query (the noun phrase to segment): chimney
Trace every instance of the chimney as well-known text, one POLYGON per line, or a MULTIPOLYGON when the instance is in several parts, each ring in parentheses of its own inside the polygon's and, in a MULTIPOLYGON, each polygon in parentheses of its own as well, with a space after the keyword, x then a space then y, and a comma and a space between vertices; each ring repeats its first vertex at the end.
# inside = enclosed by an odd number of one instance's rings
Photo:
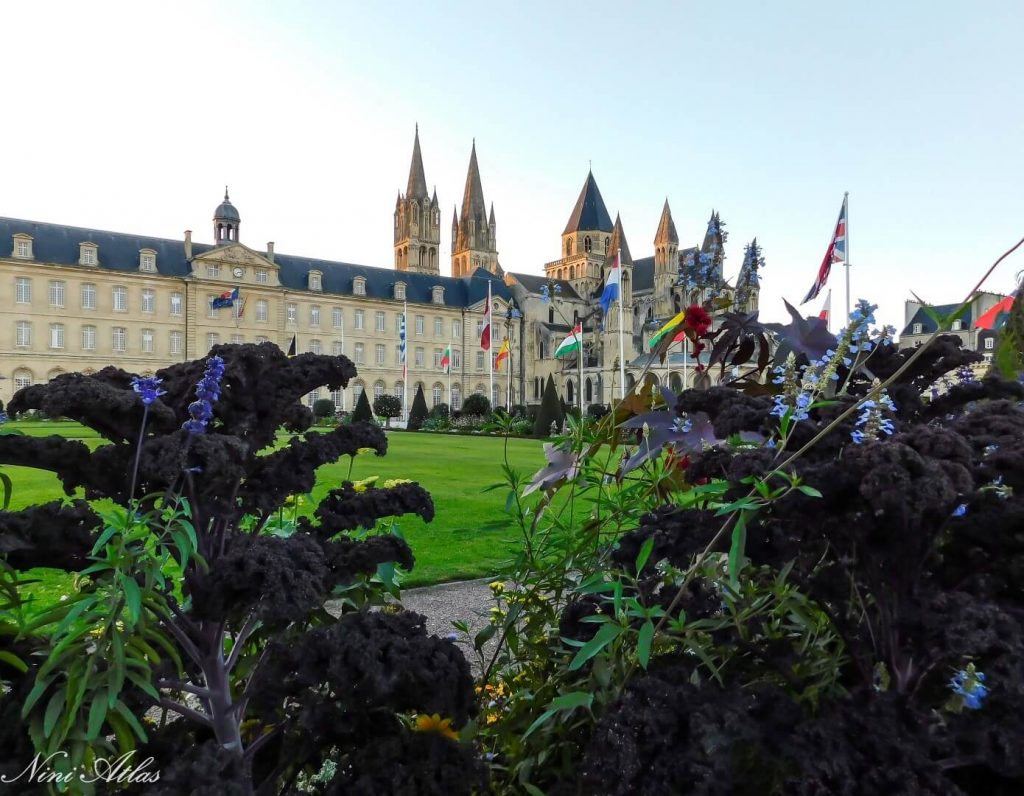
POLYGON ((192 231, 187 229, 184 233, 184 250, 186 261, 190 261, 192 258, 192 231))
POLYGON ((267 258, 270 262, 274 262, 274 242, 270 240, 267 244, 267 258))

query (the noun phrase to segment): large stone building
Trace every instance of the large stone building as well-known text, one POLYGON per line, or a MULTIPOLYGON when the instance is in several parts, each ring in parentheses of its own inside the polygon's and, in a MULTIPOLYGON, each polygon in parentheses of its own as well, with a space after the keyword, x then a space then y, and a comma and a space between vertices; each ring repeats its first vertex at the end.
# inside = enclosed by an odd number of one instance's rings
MULTIPOLYGON (((960 338, 963 348, 982 354, 983 359, 976 368, 982 372, 992 361, 998 335, 1008 316, 1007 302, 1013 303, 1010 296, 984 291, 979 291, 973 294, 967 306, 951 324, 951 329, 947 332, 960 338)), ((937 329, 935 315, 945 318, 956 312, 959 304, 936 305, 927 307, 915 300, 906 300, 904 325, 899 340, 901 347, 916 347, 924 343, 937 329)))
MULTIPOLYGON (((338 409, 351 409, 361 390, 403 396, 405 389, 398 337, 399 316, 407 306, 408 398, 422 385, 429 405, 444 402, 458 408, 467 393, 488 391, 488 365, 478 343, 489 284, 494 305, 493 356, 502 337, 511 339, 511 370, 495 375, 492 396, 495 404, 538 402, 546 375, 553 374, 567 402, 609 403, 620 394, 618 310, 602 320, 597 303, 613 255, 621 253, 626 388, 633 386, 648 362, 644 344, 651 331, 682 307, 717 295, 742 308, 756 307, 760 250, 750 246, 735 289, 722 278, 725 239, 717 214, 713 214, 702 246, 682 249, 667 200, 654 235, 654 256, 633 260, 620 218, 612 221, 593 175, 589 173, 560 240, 559 258, 544 265, 544 276, 507 271, 499 264, 494 206, 486 206, 474 141, 461 205, 452 222, 451 276, 441 276, 440 207, 436 190, 429 194, 417 128, 406 192, 395 201, 393 269, 321 260, 275 252, 273 242, 257 248, 241 242, 241 215, 227 194, 212 216, 212 244, 193 240, 191 230, 175 240, 0 217, 0 399, 6 402, 17 389, 67 371, 92 372, 112 363, 142 375, 179 361, 201 357, 217 343, 270 341, 285 349, 347 355, 356 363, 360 375, 350 389, 332 395, 338 409), (579 379, 579 361, 553 359, 553 349, 581 317, 584 322, 583 380, 579 379), (211 300, 237 288, 239 298, 231 308, 212 309, 211 300), (442 353, 452 346, 452 374, 441 369, 442 353)), ((657 380, 679 387, 689 364, 680 350, 652 369, 657 380)))

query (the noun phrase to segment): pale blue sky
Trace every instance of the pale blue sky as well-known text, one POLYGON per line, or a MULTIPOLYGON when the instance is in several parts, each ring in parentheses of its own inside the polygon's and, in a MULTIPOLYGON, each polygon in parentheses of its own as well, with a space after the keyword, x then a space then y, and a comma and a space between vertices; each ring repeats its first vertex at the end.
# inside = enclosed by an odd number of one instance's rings
MULTIPOLYGON (((957 301, 994 258, 1024 234, 1024 117, 1021 2, 637 2, 406 3, 196 2, 18 3, 0 7, 0 73, 5 76, 4 176, 0 183, 0 215, 176 237, 190 227, 199 240, 210 240, 210 217, 226 182, 243 217, 242 241, 260 250, 271 239, 279 251, 391 267, 393 200, 407 178, 414 123, 419 122, 428 184, 437 186, 442 212, 442 270, 447 272, 452 208, 461 201, 471 142, 476 138, 486 200, 495 204, 500 260, 507 270, 537 273, 559 254, 559 239, 590 162, 611 214, 621 213, 634 258, 650 254, 661 206, 667 195, 683 245, 699 243, 711 208, 719 210, 728 232, 726 274, 736 274, 746 242, 756 236, 766 253, 761 314, 779 319, 782 295, 795 302, 807 291, 827 244, 844 191, 849 191, 853 294, 880 303, 879 320, 899 325, 911 289, 933 302, 957 301)), ((1007 291, 1024 262, 1020 255, 995 274, 990 289, 1007 291)), ((832 275, 834 311, 843 308, 842 273, 832 275)))

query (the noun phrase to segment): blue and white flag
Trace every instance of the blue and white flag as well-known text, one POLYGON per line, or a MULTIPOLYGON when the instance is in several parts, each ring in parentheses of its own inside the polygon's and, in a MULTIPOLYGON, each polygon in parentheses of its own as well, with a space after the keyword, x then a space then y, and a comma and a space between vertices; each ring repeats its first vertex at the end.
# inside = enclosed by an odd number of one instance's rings
POLYGON ((599 300, 603 313, 607 315, 612 302, 620 298, 620 278, 621 272, 618 252, 613 256, 611 267, 604 288, 603 292, 599 300))

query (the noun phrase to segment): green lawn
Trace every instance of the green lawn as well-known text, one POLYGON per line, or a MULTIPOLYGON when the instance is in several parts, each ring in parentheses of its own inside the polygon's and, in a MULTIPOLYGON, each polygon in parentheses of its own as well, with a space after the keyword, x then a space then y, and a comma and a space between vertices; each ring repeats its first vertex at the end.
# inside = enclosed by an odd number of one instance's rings
MULTIPOLYGON (((434 496, 437 517, 429 524, 413 516, 399 518, 400 528, 416 556, 416 567, 403 584, 410 586, 491 575, 518 548, 519 536, 504 508, 507 489, 483 493, 484 487, 503 480, 501 469, 505 443, 501 438, 396 432, 388 434, 389 450, 385 457, 366 455, 355 458, 350 476, 354 481, 377 475, 382 479, 405 478, 418 481, 434 496)), ((3 467, 15 483, 11 509, 59 498, 63 493, 53 474, 29 468, 3 467)), ((54 434, 80 439, 92 446, 103 443, 93 431, 71 422, 18 421, 10 426, 35 436, 54 434)), ((508 442, 508 454, 511 465, 530 475, 544 465, 540 441, 512 438, 508 442)), ((314 492, 314 502, 350 475, 347 456, 340 463, 322 466, 314 492)))

